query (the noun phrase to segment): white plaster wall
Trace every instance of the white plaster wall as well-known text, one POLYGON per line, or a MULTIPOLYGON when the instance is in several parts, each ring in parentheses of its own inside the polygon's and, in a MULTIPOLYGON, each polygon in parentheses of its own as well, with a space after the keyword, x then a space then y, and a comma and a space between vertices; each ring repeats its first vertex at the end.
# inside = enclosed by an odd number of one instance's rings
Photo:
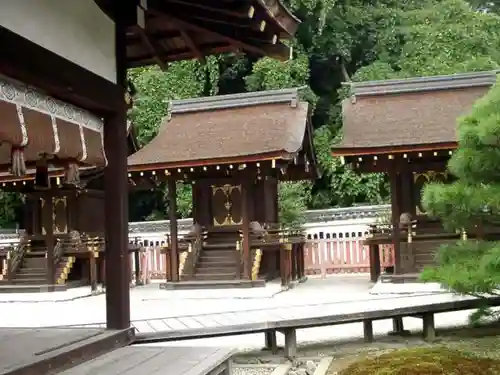
POLYGON ((114 22, 103 13, 93 0, 0 0, 0 25, 67 59, 112 82, 116 82, 116 75, 114 22))

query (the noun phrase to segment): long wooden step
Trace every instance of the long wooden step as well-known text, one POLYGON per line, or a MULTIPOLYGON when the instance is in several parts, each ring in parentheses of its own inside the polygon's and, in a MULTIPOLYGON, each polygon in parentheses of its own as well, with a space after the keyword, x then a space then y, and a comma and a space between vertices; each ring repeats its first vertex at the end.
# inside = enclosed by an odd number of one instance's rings
POLYGON ((220 267, 221 266, 216 266, 210 267, 212 266, 201 265, 196 268, 196 270, 195 274, 228 274, 233 273, 235 272, 236 264, 235 264, 231 266, 226 266, 220 267))
POLYGON ((206 280, 232 280, 236 279, 236 273, 223 273, 205 274, 195 273, 197 274, 193 275, 193 280, 201 281, 206 280))

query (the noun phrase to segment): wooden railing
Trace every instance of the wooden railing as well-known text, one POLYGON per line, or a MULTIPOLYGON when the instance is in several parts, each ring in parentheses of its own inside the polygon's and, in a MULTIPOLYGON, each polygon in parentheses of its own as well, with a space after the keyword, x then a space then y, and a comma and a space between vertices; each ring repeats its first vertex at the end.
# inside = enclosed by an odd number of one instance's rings
MULTIPOLYGON (((282 228, 275 224, 268 224, 261 230, 255 231, 251 233, 251 248, 255 255, 260 254, 264 256, 265 253, 277 253, 279 257, 281 283, 283 288, 288 288, 293 281, 301 281, 305 278, 304 261, 304 246, 306 241, 304 233, 299 229, 282 228)), ((257 270, 252 269, 253 276, 257 270)))
POLYGON ((7 270, 6 274, 8 281, 12 280, 14 276, 17 272, 21 265, 25 255, 30 249, 31 241, 23 238, 20 242, 16 247, 10 249, 7 254, 7 270))
POLYGON ((202 250, 203 241, 206 237, 206 231, 194 234, 184 239, 187 241, 187 250, 185 250, 186 257, 185 262, 181 270, 180 266, 179 274, 180 276, 185 275, 190 278, 193 276, 202 250))

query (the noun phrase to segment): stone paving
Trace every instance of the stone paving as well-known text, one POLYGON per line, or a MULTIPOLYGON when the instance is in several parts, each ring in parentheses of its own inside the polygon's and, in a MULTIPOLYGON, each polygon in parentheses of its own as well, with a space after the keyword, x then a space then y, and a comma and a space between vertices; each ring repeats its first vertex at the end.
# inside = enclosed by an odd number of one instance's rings
MULTIPOLYGON (((370 294, 371 285, 366 275, 360 276, 334 276, 324 279, 311 278, 290 291, 279 293, 279 284, 271 283, 266 287, 247 290, 224 290, 175 292, 160 290, 156 284, 140 287, 131 289, 131 316, 133 321, 155 319, 187 317, 200 317, 215 314, 239 313, 253 311, 261 316, 267 311, 279 309, 280 311, 313 309, 320 313, 323 309, 329 311, 343 311, 348 308, 361 303, 372 306, 388 306, 403 303, 401 299, 438 300, 450 299, 454 297, 447 293, 417 293, 401 296, 389 293, 370 294)), ((3 327, 34 327, 99 323, 105 322, 105 295, 71 299, 68 294, 65 299, 58 301, 48 301, 41 297, 39 302, 32 301, 0 303, 0 320, 3 327)), ((355 323, 328 327, 304 329, 297 332, 297 337, 300 344, 335 341, 362 336, 362 323, 355 323)), ((247 335, 156 344, 156 345, 195 346, 229 346, 241 349, 255 349, 263 346, 263 334, 247 335)), ((468 312, 464 311, 436 315, 436 323, 438 327, 462 325, 467 322, 468 312)), ((383 334, 391 329, 391 320, 374 322, 374 334, 383 334)), ((422 321, 412 318, 405 318, 405 324, 408 329, 419 329, 422 321)))

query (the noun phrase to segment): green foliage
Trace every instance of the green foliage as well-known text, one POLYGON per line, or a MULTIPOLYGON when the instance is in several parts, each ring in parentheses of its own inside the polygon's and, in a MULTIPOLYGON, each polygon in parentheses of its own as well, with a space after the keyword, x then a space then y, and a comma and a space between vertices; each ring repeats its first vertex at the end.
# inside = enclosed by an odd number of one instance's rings
MULTIPOLYGON (((441 218, 445 226, 450 230, 464 228, 480 237, 478 241, 470 240, 444 246, 439 251, 438 267, 426 270, 422 275, 423 279, 437 281, 448 286, 458 293, 474 295, 495 294, 500 282, 500 243, 481 241, 489 228, 500 223, 500 176, 499 171, 500 155, 497 151, 500 145, 500 118, 498 114, 500 101, 500 86, 498 82, 485 96, 476 103, 470 113, 459 121, 459 146, 449 162, 449 169, 457 177, 457 181, 449 185, 431 184, 424 189, 423 202, 425 209, 433 216, 441 218)), ((474 316, 475 320, 489 311, 481 310, 474 316)))
POLYGON ((467 353, 453 350, 443 347, 433 348, 425 347, 421 348, 403 349, 384 354, 374 358, 368 358, 356 362, 339 372, 339 375, 453 375, 464 375, 489 374, 493 375, 499 373, 500 369, 500 361, 488 358, 477 357, 467 353))
POLYGON ((191 217, 192 213, 192 185, 190 184, 179 183, 176 188, 177 192, 177 210, 179 217, 184 218, 191 217))
POLYGON ((279 205, 279 222, 284 226, 290 228, 298 227, 306 221, 304 215, 307 208, 307 204, 311 197, 311 184, 308 182, 300 182, 296 183, 288 182, 281 182, 278 189, 279 205))
POLYGON ((17 193, 0 191, 0 228, 16 228, 16 219, 18 219, 18 213, 23 204, 23 197, 17 193))
POLYGON ((422 1, 420 8, 406 10, 400 9, 396 11, 390 21, 383 21, 388 26, 382 32, 375 48, 378 52, 378 59, 373 63, 360 69, 353 78, 360 81, 366 80, 411 77, 487 70, 499 68, 500 59, 500 17, 494 14, 474 11, 466 1, 460 0, 443 0, 441 1, 422 1))
POLYGON ((196 61, 181 61, 169 65, 168 71, 163 71, 156 66, 150 67, 133 69, 129 71, 129 75, 136 88, 138 93, 134 99, 134 105, 129 115, 131 120, 134 122, 138 130, 138 138, 141 144, 145 144, 155 136, 159 127, 167 113, 169 100, 184 99, 201 96, 203 93, 205 83, 206 75, 202 66, 196 61))

